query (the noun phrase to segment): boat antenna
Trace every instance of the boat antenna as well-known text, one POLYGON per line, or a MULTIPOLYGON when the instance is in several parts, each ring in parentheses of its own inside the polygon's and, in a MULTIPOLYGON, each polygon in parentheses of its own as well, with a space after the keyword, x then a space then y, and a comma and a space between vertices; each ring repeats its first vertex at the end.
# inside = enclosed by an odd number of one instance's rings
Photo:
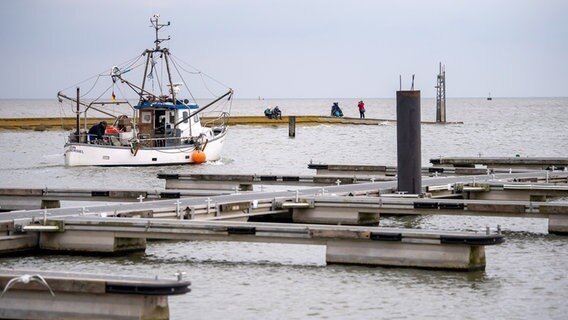
POLYGON ((161 24, 159 23, 159 19, 160 15, 158 14, 154 14, 152 18, 150 19, 152 26, 155 30, 155 34, 156 40, 154 41, 155 45, 155 50, 159 50, 160 48, 160 43, 164 41, 170 40, 170 36, 169 35, 167 39, 160 39, 159 36, 159 31, 162 27, 171 25, 169 20, 166 24, 161 24))

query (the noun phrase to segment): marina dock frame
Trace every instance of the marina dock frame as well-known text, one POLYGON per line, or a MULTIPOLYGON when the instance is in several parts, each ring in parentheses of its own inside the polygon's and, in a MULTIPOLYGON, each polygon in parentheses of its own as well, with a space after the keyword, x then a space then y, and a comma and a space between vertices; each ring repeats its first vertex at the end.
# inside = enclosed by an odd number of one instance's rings
MULTIPOLYGON (((119 254, 124 252, 145 250, 147 239, 195 240, 282 243, 326 246, 325 261, 329 264, 347 264, 392 267, 406 267, 463 271, 482 270, 486 267, 485 246, 502 243, 505 238, 498 232, 458 232, 400 229, 377 227, 379 216, 387 214, 505 215, 549 218, 549 231, 568 231, 568 205, 530 201, 523 203, 519 201, 425 198, 418 195, 392 194, 393 186, 397 182, 390 180, 382 181, 335 185, 324 187, 281 192, 237 193, 201 198, 168 198, 145 202, 109 204, 85 208, 81 211, 71 208, 36 210, 6 213, 0 227, 5 233, 0 239, 1 255, 24 250, 79 254, 119 254), (257 216, 269 216, 283 214, 291 216, 295 223, 267 223, 231 221, 236 219, 245 220, 257 216), (344 224, 368 224, 376 226, 354 226, 344 224)), ((533 191, 545 192, 565 192, 563 185, 548 186, 536 182, 543 179, 547 182, 566 179, 568 172, 532 172, 526 172, 464 177, 436 177, 423 179, 424 190, 432 195, 439 194, 444 197, 456 191, 474 194, 491 192, 495 188, 517 193, 524 192, 530 198, 533 191), (534 187, 518 181, 533 181, 534 187), (473 179, 473 183, 464 183, 464 179, 473 179)), ((97 197, 110 196, 113 190, 97 190, 97 197)))
MULTIPOLYGON (((494 233, 448 232, 356 226, 262 223, 227 221, 184 220, 185 214, 191 214, 194 209, 184 210, 184 216, 176 216, 183 209, 176 203, 173 218, 123 218, 104 217, 104 211, 109 212, 107 206, 91 207, 88 214, 75 213, 57 214, 57 210, 70 211, 66 209, 56 209, 44 210, 44 219, 22 218, 3 222, 3 228, 9 233, 0 239, 0 246, 8 251, 1 254, 15 251, 16 247, 22 250, 40 250, 48 252, 91 254, 115 254, 125 252, 146 250, 146 239, 233 241, 326 245, 326 263, 355 264, 378 266, 425 268, 463 271, 482 270, 486 264, 484 246, 502 243, 504 236, 494 233), (20 236, 20 242, 14 243, 13 236, 20 236), (52 211, 49 218, 46 211, 52 211)), ((216 205, 215 209, 209 208, 214 217, 223 209, 224 214, 232 215, 247 207, 255 207, 263 214, 281 212, 268 205, 239 201, 216 205)), ((156 201, 133 205, 157 205, 156 201)), ((120 216, 128 216, 124 207, 120 216)), ((203 212, 207 214, 209 210, 203 207, 203 212)), ((161 200, 171 204, 172 200, 161 200)), ((135 212, 141 211, 132 206, 135 212)))

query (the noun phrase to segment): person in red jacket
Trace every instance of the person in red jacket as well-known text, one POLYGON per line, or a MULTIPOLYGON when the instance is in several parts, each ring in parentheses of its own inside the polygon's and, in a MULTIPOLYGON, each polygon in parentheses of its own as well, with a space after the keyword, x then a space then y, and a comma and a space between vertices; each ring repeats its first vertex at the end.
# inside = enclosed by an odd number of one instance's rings
POLYGON ((365 105, 363 101, 362 100, 358 102, 358 107, 360 115, 361 120, 362 119, 365 118, 365 105))

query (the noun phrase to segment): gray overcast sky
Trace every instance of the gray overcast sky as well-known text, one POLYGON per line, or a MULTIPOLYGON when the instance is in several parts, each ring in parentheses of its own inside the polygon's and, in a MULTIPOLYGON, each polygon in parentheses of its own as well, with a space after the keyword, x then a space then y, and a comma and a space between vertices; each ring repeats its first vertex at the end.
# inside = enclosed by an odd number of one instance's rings
POLYGON ((399 75, 403 76, 403 89, 409 89, 411 75, 416 74, 415 88, 422 90, 422 97, 434 97, 439 61, 446 65, 448 97, 485 97, 489 92, 496 97, 545 97, 568 96, 568 1, 564 0, 411 0, 407 1, 353 0, 118 0, 49 0, 0 0, 1 63, 3 75, 0 79, 0 98, 54 98, 58 91, 133 57, 152 46, 153 36, 149 20, 154 13, 160 13, 162 21, 171 21, 172 25, 163 34, 172 36, 169 46, 174 54, 235 89, 237 98, 355 98, 394 97, 399 87, 399 75))

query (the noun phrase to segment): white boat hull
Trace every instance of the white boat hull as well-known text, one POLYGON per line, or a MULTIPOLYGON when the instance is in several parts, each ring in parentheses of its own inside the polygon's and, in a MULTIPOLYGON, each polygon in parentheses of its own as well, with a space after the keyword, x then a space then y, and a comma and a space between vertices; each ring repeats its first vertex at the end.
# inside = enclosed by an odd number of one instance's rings
MULTIPOLYGON (((147 148, 141 147, 136 151, 127 146, 119 146, 77 143, 67 143, 65 146, 65 166, 143 166, 172 165, 189 164, 194 163, 191 156, 194 150, 194 145, 185 145, 166 147, 147 148)), ((223 133, 208 142, 204 150, 206 157, 206 161, 212 161, 219 160, 225 138, 225 133, 223 133)))

